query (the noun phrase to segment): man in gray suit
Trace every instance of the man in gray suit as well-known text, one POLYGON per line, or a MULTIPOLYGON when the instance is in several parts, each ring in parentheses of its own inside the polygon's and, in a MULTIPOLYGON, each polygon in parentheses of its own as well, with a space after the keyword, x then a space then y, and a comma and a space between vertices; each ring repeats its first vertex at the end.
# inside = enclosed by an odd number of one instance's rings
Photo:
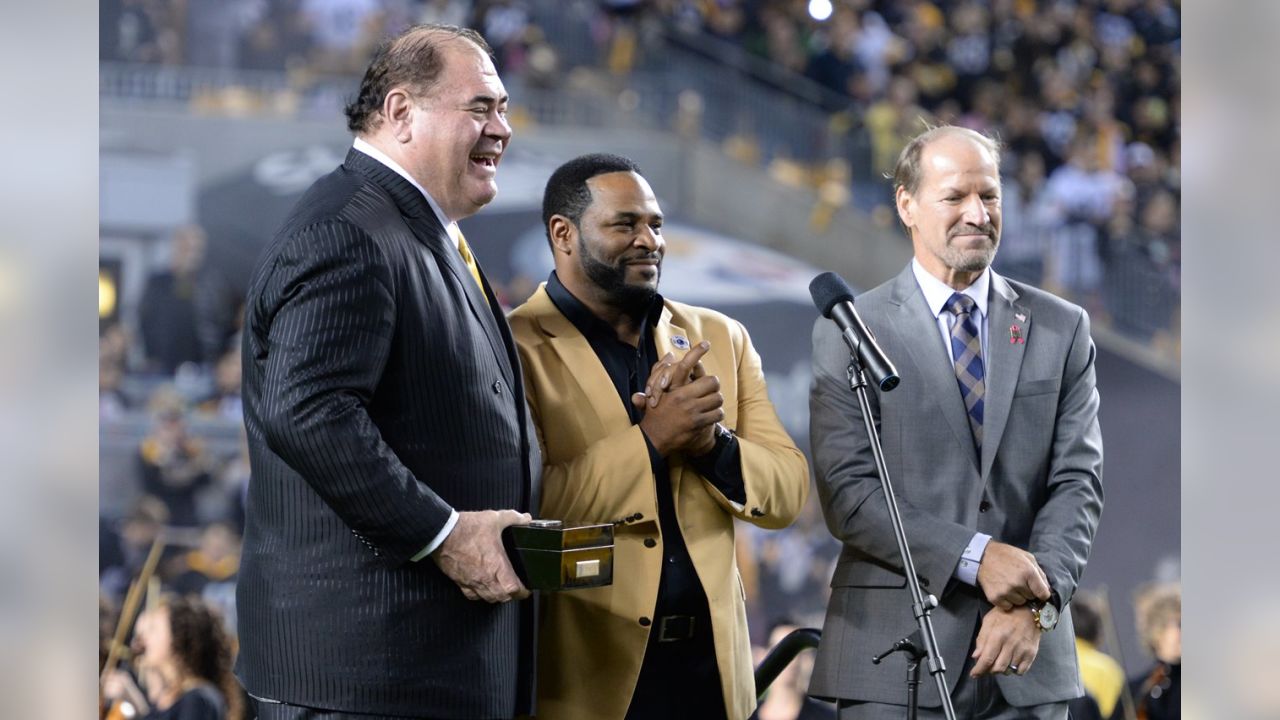
MULTIPOLYGON (((942 126, 919 135, 901 152, 894 178, 897 212, 912 239, 915 259, 896 278, 857 298, 858 310, 900 372, 900 387, 870 396, 913 557, 925 591, 940 599, 932 618, 958 718, 1067 718, 1067 700, 1081 694, 1068 605, 1086 564, 1102 507, 1102 453, 1092 344, 1087 314, 1079 307, 1040 290, 1001 277, 989 269, 1001 237, 999 150, 995 141, 967 129, 942 126)), ((819 491, 829 529, 843 543, 810 692, 839 702, 840 718, 904 718, 905 676, 902 660, 873 665, 869 660, 915 628, 896 544, 858 404, 847 383, 849 352, 833 322, 820 318, 814 328, 811 439, 819 491)), ((927 680, 921 684, 921 718, 942 717, 936 686, 927 680)))

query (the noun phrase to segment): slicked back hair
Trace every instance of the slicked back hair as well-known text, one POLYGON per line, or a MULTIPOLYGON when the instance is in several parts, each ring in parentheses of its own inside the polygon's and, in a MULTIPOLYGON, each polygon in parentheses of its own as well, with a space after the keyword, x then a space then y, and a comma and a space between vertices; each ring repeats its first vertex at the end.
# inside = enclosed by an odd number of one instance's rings
POLYGON ((439 78, 445 66, 444 50, 451 42, 470 41, 492 58, 493 51, 481 35, 474 30, 450 25, 423 24, 414 26, 380 43, 363 77, 357 97, 344 108, 349 130, 357 134, 371 132, 382 123, 381 109, 388 92, 397 86, 408 85, 416 95, 427 95, 439 78))
POLYGON ((551 242, 549 222, 553 215, 561 215, 571 220, 575 226, 579 225, 582 215, 593 200, 587 181, 596 176, 616 172, 632 172, 643 175, 637 164, 628 158, 613 154, 595 153, 577 157, 560 166, 550 177, 545 188, 542 209, 542 221, 549 243, 551 242))
POLYGON ((950 125, 941 125, 931 128, 913 138, 901 151, 891 178, 895 194, 899 188, 905 188, 908 194, 915 196, 922 180, 921 157, 924 149, 935 140, 947 135, 957 135, 974 140, 990 153, 997 169, 1000 167, 1000 144, 998 140, 968 128, 950 125))

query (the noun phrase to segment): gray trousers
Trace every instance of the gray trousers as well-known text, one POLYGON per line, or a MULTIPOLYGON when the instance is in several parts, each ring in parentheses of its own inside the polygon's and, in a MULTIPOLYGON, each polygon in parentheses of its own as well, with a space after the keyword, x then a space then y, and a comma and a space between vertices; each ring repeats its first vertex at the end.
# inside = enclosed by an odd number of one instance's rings
MULTIPOLYGON (((1068 720, 1068 702, 1060 702, 1028 707, 1014 707, 1007 703, 994 677, 986 676, 976 679, 969 678, 971 659, 966 665, 952 694, 953 705, 958 720, 1068 720)), ((904 720, 907 716, 906 704, 898 705, 841 700, 838 706, 838 720, 904 720)), ((939 707, 933 709, 919 708, 918 720, 944 720, 943 710, 939 707)), ((922 672, 921 684, 934 682, 926 672, 922 672)), ((904 680, 903 695, 905 703, 906 686, 904 680)))

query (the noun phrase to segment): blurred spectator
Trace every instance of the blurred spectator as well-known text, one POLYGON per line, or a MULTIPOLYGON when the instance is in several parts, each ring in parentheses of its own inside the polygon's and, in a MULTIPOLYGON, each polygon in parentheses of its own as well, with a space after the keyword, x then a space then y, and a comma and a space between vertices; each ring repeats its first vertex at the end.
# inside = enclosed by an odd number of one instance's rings
MULTIPOLYGON (((813 664, 814 650, 808 649, 802 652, 785 667, 769 687, 757 710, 750 716, 750 720, 835 720, 836 712, 832 705, 807 697, 806 693, 813 664)), ((767 651, 773 649, 788 635, 798 627, 785 619, 774 624, 769 633, 767 651)), ((763 659, 765 651, 756 658, 757 663, 763 659)))
POLYGON ((185 402, 170 388, 162 388, 152 399, 153 426, 151 432, 141 441, 138 454, 143 491, 162 500, 168 510, 170 524, 179 527, 192 527, 200 524, 196 508, 197 493, 212 482, 211 463, 202 441, 190 435, 187 426, 185 402))
POLYGON ((134 631, 138 655, 138 682, 124 670, 112 670, 103 686, 103 692, 107 699, 127 703, 132 707, 123 716, 149 720, 242 720, 244 707, 240 686, 232 674, 233 644, 217 612, 197 598, 168 597, 157 607, 144 611, 139 617, 134 631))
POLYGON ((1140 591, 1135 602, 1138 632, 1147 650, 1156 660, 1154 667, 1129 680, 1129 688, 1140 717, 1156 720, 1178 720, 1181 716, 1181 692, 1180 681, 1181 659, 1181 592, 1179 583, 1153 585, 1140 591))
POLYGON ((234 348, 225 352, 218 361, 214 371, 214 394, 200 403, 197 409, 202 414, 233 422, 243 422, 243 406, 241 396, 242 374, 240 349, 234 348))
MULTIPOLYGON (((1071 606, 1081 678, 1087 694, 1093 701, 1099 717, 1109 718, 1117 707, 1120 696, 1125 687, 1125 677, 1123 669, 1115 659, 1099 650, 1103 635, 1103 617, 1097 600, 1087 592, 1077 592, 1072 599, 1071 606)), ((1079 714, 1073 711, 1073 717, 1079 714)))
POLYGON ((314 49, 314 41, 309 22, 300 9, 301 0, 275 0, 269 3, 265 11, 240 36, 238 50, 241 66, 253 70, 295 71, 305 68, 314 49))
POLYGON ((313 56, 314 68, 322 73, 355 74, 361 71, 372 54, 373 47, 382 39, 385 29, 382 24, 385 18, 380 0, 301 0, 300 11, 310 24, 315 45, 313 56))
POLYGON ((185 0, 185 44, 187 64, 196 67, 219 68, 233 68, 239 66, 239 54, 242 36, 267 10, 267 0, 185 0))
POLYGON ((238 532, 225 522, 215 522, 203 527, 197 548, 181 556, 173 569, 170 587, 180 595, 203 595, 211 585, 220 585, 231 589, 232 595, 240 560, 240 538, 238 532))
POLYGON ((423 24, 441 24, 459 26, 467 26, 472 10, 471 0, 421 0, 415 22, 423 24))
POLYGON ((99 362, 99 420, 116 420, 124 417, 129 409, 131 404, 127 396, 121 389, 121 384, 124 374, 120 361, 100 355, 99 362))
POLYGON ((115 602, 122 600, 130 584, 142 568, 153 544, 169 521, 169 513, 163 502, 156 497, 142 496, 126 516, 117 523, 104 519, 100 519, 100 589, 107 598, 115 602))
POLYGON ((206 238, 203 230, 196 226, 185 226, 175 231, 172 237, 167 269, 153 273, 147 280, 141 301, 139 323, 148 371, 171 375, 185 362, 200 363, 205 359, 198 336, 196 297, 204 255, 206 238))

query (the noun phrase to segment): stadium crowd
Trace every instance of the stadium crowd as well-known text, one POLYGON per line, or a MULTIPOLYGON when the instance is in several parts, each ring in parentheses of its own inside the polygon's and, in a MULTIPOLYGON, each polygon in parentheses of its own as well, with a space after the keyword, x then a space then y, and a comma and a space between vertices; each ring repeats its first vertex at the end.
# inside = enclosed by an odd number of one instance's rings
MULTIPOLYGON (((865 173, 854 173, 853 198, 882 222, 889 223, 887 186, 880 177, 923 121, 949 121, 999 136, 1005 144, 1004 242, 996 269, 1070 296, 1118 331, 1176 353, 1180 271, 1180 6, 1173 0, 835 0, 830 18, 815 20, 804 0, 605 0, 568 3, 588 16, 599 65, 621 73, 641 66, 663 36, 732 44, 829 90, 821 110, 857 120, 848 126, 866 134, 870 150, 865 173)), ((170 261, 149 277, 138 317, 102 328, 100 344, 100 420, 104 428, 100 576, 105 635, 158 535, 168 542, 156 576, 169 593, 199 596, 222 617, 232 638, 235 632, 234 584, 249 468, 240 415, 239 298, 228 297, 202 263, 204 237, 199 227, 178 228, 168 241, 170 261)), ((105 0, 100 4, 102 61, 337 76, 360 72, 378 38, 416 22, 444 22, 480 28, 497 53, 499 71, 546 81, 569 55, 539 23, 538 3, 509 0, 105 0)), ((766 644, 770 627, 787 618, 802 626, 819 626, 837 549, 813 506, 786 532, 741 532, 739 551, 755 643, 766 644)), ((1180 658, 1152 649, 1164 684, 1180 658)))

